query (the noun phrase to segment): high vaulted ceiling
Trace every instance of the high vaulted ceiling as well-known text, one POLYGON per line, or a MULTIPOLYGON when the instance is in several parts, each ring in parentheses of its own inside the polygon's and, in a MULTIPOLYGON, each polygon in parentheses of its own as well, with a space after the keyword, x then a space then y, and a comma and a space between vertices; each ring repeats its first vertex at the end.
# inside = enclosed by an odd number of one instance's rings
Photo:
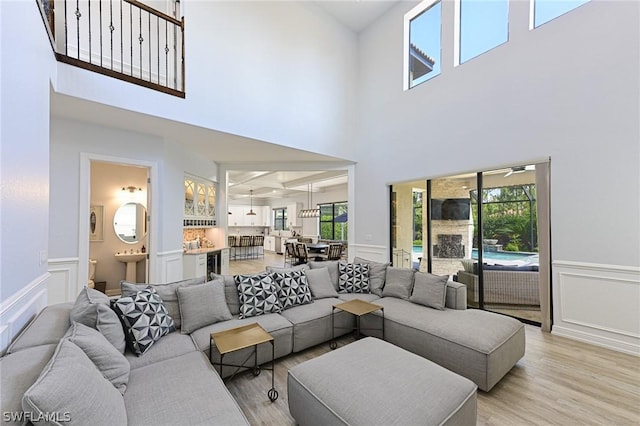
POLYGON ((315 3, 339 21, 355 32, 360 32, 376 20, 401 0, 316 0, 315 3))

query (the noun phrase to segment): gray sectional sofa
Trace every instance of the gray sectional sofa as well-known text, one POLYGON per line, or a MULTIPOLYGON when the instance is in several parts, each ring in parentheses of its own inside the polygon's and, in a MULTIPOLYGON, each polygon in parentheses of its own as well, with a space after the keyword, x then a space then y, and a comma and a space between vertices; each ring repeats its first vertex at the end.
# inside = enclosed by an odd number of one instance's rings
MULTIPOLYGON (((160 327, 166 335, 158 336, 151 345, 143 339, 132 345, 130 335, 123 355, 126 330, 118 321, 124 321, 126 303, 117 308, 103 293, 85 287, 74 304, 53 305, 44 309, 12 343, 0 361, 1 413, 12 413, 13 419, 3 418, 5 423, 42 422, 55 412, 65 424, 248 424, 246 418, 225 386, 217 368, 213 367, 208 359, 219 360, 219 352, 210 353, 210 333, 257 322, 274 337, 276 359, 328 341, 332 335, 331 318, 332 306, 343 301, 359 298, 384 306, 386 340, 439 364, 475 382, 480 389, 488 391, 524 356, 524 328, 518 321, 498 314, 466 309, 466 289, 464 285, 445 279, 444 285, 429 286, 432 276, 356 258, 350 265, 367 265, 368 293, 338 293, 341 283, 339 262, 312 262, 292 268, 306 278, 312 298, 302 304, 249 317, 241 300, 244 290, 233 276, 217 276, 206 284, 204 278, 158 285, 122 283, 122 302, 146 291, 161 298, 162 311, 176 320, 160 327), (102 351, 90 351, 91 347, 103 347, 102 351), (141 356, 133 352, 145 350, 141 356)), ((355 317, 345 312, 336 312, 336 337, 355 327, 355 317)), ((250 348, 226 355, 225 362, 233 364, 245 361, 250 348)), ((362 319, 362 328, 378 328, 383 318, 376 314, 362 319)), ((258 349, 258 363, 271 360, 271 346, 262 344, 258 349)), ((288 277, 288 271, 272 268, 266 276, 288 277)), ((232 369, 224 368, 224 378, 232 374, 232 369)))

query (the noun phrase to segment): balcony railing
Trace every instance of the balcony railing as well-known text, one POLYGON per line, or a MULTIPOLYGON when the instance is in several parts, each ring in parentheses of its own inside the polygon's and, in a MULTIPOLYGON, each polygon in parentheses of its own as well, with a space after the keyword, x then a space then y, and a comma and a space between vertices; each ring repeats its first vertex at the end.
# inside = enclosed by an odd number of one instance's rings
POLYGON ((53 48, 58 61, 66 63, 139 85, 184 98, 185 93, 184 28, 184 18, 179 20, 136 0, 37 0, 50 36, 53 48))

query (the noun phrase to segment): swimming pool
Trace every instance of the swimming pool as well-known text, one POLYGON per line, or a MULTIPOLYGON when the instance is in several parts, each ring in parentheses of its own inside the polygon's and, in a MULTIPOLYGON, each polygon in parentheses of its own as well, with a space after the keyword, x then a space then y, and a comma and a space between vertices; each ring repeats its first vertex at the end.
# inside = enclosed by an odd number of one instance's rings
MULTIPOLYGON (((496 260, 517 262, 518 261, 528 263, 537 263, 538 257, 538 253, 528 252, 511 252, 509 251, 493 252, 484 251, 483 256, 483 261, 491 260, 496 261, 496 260)), ((415 261, 417 258, 423 256, 423 250, 422 246, 413 246, 413 257, 415 261)), ((472 259, 478 259, 478 249, 474 248, 472 251, 472 259)))

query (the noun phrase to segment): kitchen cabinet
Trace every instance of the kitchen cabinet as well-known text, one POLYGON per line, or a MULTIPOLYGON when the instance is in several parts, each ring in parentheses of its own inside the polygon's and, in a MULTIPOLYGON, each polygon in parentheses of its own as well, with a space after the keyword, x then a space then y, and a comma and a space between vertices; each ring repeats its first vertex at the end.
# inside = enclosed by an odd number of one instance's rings
POLYGON ((279 237, 273 236, 265 236, 264 243, 264 250, 267 251, 275 252, 276 250, 276 241, 280 239, 279 237))
POLYGON ((201 254, 185 255, 183 257, 183 279, 188 279, 200 277, 207 275, 207 256, 206 252, 201 254))
POLYGON ((256 215, 246 215, 252 208, 249 206, 230 205, 228 211, 232 213, 228 217, 228 222, 229 226, 247 227, 251 226, 264 227, 268 226, 268 218, 269 206, 254 206, 253 211, 256 215))
POLYGON ((287 222, 289 228, 294 227, 302 226, 301 218, 298 218, 298 212, 301 208, 301 203, 293 203, 287 205, 287 222))
POLYGON ((183 227, 197 227, 202 228, 215 226, 216 222, 216 183, 208 180, 186 175, 184 178, 184 194, 183 227))

